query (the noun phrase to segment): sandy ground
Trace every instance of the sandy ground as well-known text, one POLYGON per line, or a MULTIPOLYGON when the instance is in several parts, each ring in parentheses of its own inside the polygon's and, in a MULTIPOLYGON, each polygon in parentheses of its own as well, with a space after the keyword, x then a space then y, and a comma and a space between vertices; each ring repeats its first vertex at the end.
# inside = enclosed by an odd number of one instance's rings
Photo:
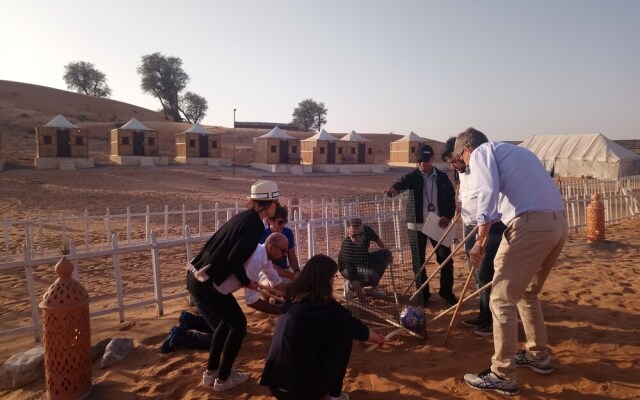
MULTIPOLYGON (((528 370, 519 370, 518 377, 523 398, 575 399, 640 398, 638 332, 640 328, 640 297, 638 293, 640 219, 606 228, 607 242, 597 245, 587 245, 585 234, 573 233, 542 294, 556 372, 544 377, 528 370)), ((85 209, 100 214, 107 207, 120 212, 129 207, 141 209, 147 204, 156 209, 185 205, 192 209, 198 206, 212 207, 215 202, 228 207, 237 201, 243 204, 250 184, 265 174, 246 168, 218 171, 209 168, 174 166, 150 168, 101 166, 87 171, 37 171, 30 169, 14 169, 0 173, 0 210, 11 219, 32 217, 40 213, 44 216, 59 216, 61 212, 80 213, 85 209)), ((164 316, 157 318, 154 306, 128 313, 124 323, 119 323, 116 314, 91 319, 92 343, 104 338, 127 337, 134 339, 135 349, 124 361, 102 371, 94 363, 92 399, 269 399, 268 390, 258 384, 276 318, 246 308, 250 329, 235 365, 252 375, 251 381, 225 394, 216 393, 200 384, 207 353, 183 349, 169 354, 159 354, 159 347, 181 311, 188 308, 187 298, 179 298, 166 303, 164 316)), ((460 324, 456 324, 446 347, 442 344, 449 320, 445 318, 428 327, 429 338, 424 342, 406 335, 395 337, 386 348, 367 353, 365 345, 355 345, 343 389, 354 399, 479 399, 500 397, 471 389, 462 382, 463 373, 476 372, 488 367, 493 350, 491 338, 478 337, 460 324)), ((267 175, 279 183, 284 200, 294 195, 316 201, 346 194, 380 193, 403 172, 393 171, 385 175, 292 177, 267 175)), ((28 319, 29 307, 12 296, 13 291, 24 286, 24 274, 12 269, 0 273, 0 311, 3 328, 28 319)), ((16 352, 26 350, 35 345, 32 335, 0 339, 0 363, 16 352)), ((43 381, 12 392, 0 392, 1 399, 39 399, 45 391, 43 381)), ((456 257, 456 292, 460 292, 467 275, 466 265, 461 257, 456 257)), ((447 307, 436 295, 427 312, 429 319, 447 307)), ((102 281, 87 279, 82 281, 90 293, 100 293, 102 281)), ((476 313, 474 301, 463 307, 461 318, 473 317, 476 313)), ((52 281, 51 272, 42 274, 39 290, 44 290, 52 281)), ((144 290, 145 279, 130 284, 144 290)))

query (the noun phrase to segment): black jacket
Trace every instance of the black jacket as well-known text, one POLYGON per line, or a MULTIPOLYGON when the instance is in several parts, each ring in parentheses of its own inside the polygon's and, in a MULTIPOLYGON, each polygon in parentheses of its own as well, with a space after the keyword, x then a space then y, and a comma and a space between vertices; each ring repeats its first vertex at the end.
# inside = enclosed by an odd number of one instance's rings
POLYGON ((191 263, 198 270, 204 266, 211 264, 210 268, 206 272, 217 286, 227 279, 233 272, 244 287, 251 282, 243 266, 253 253, 265 231, 264 225, 258 214, 253 210, 246 210, 230 218, 206 243, 191 263))
MULTIPOLYGON (((415 210, 407 210, 407 222, 424 223, 423 206, 423 194, 424 182, 423 173, 418 168, 403 176, 391 186, 397 191, 412 190, 415 196, 415 210)), ((453 219, 455 213, 456 205, 455 190, 447 175, 433 166, 436 173, 436 179, 438 194, 437 199, 439 212, 441 217, 446 217, 449 219, 453 219)))
POLYGON ((355 339, 363 341, 369 337, 369 329, 359 320, 353 317, 351 312, 332 299, 328 304, 316 307, 307 302, 297 303, 285 302, 278 318, 260 384, 284 389, 291 393, 292 398, 303 400, 319 400, 329 391, 338 378, 343 360, 346 342, 355 339))

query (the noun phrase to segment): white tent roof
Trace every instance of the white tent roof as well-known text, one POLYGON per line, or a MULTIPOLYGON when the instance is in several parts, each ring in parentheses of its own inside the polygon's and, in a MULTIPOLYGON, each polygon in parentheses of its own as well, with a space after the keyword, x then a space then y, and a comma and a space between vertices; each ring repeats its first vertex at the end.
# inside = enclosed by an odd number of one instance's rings
POLYGON ((283 130, 276 126, 270 131, 266 134, 259 137, 260 138, 268 138, 287 139, 295 139, 295 138, 289 135, 283 130))
POLYGON ((72 128, 79 128, 78 126, 72 123, 62 115, 60 114, 59 114, 46 124, 45 123, 44 127, 57 128, 63 128, 67 129, 72 128))
POLYGON ((411 132, 407 134, 401 138, 395 141, 396 142, 400 142, 419 141, 423 141, 426 139, 419 136, 415 133, 412 130, 411 132))
POLYGON ((146 126, 139 121, 135 118, 132 118, 132 119, 118 129, 123 129, 139 131, 151 131, 154 130, 146 126))
POLYGON ((354 131, 352 130, 351 132, 340 139, 340 140, 345 141, 365 142, 369 141, 354 131))
POLYGON ((555 176, 591 176, 597 178, 615 178, 639 173, 640 163, 640 156, 628 150, 598 132, 594 134, 553 135, 540 135, 532 136, 519 145, 530 150, 538 156, 547 170, 553 172, 555 176))
POLYGON ((323 128, 320 132, 306 139, 303 140, 305 141, 320 140, 332 141, 336 141, 338 139, 327 132, 326 132, 323 128))
POLYGON ((188 130, 184 131, 188 133, 207 134, 211 134, 210 133, 208 130, 198 123, 194 123, 188 130))

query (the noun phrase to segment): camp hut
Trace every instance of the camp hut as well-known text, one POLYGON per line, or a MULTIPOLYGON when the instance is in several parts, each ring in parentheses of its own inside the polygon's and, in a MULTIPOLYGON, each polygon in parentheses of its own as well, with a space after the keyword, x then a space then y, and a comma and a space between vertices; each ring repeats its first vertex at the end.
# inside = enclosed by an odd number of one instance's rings
POLYGON ((277 126, 266 134, 254 139, 254 161, 251 163, 252 167, 273 172, 287 172, 302 173, 302 168, 300 168, 300 140, 291 136, 277 126))
POLYGON ((175 161, 179 163, 192 165, 227 166, 231 166, 231 159, 222 159, 221 154, 222 147, 221 144, 221 135, 212 133, 198 123, 196 123, 185 131, 176 134, 176 154, 175 161))
POLYGON ((373 147, 366 143, 369 141, 354 131, 351 131, 350 133, 341 138, 337 146, 337 162, 341 164, 370 164, 374 163, 373 147))
POLYGON ((120 128, 111 130, 111 152, 110 159, 114 162, 121 165, 139 165, 143 166, 168 165, 168 157, 164 156, 160 156, 158 135, 156 131, 146 126, 135 118, 133 118, 120 128))
POLYGON ((301 141, 301 156, 303 164, 335 164, 336 160, 336 142, 339 140, 323 129, 320 132, 308 138, 301 141))
POLYGON ((538 156, 547 171, 554 177, 588 177, 608 179, 615 179, 626 176, 640 174, 640 156, 626 149, 600 133, 593 134, 541 135, 532 136, 519 145, 530 150, 538 156))
POLYGON ((426 139, 419 136, 412 131, 396 141, 390 143, 390 165, 399 166, 415 166, 415 153, 420 144, 426 143, 426 139))
POLYGON ((57 169, 74 170, 77 168, 89 168, 94 167, 94 160, 89 158, 88 145, 88 132, 86 128, 81 128, 71 122, 61 115, 58 115, 44 125, 36 127, 36 154, 35 165, 37 169, 57 169))

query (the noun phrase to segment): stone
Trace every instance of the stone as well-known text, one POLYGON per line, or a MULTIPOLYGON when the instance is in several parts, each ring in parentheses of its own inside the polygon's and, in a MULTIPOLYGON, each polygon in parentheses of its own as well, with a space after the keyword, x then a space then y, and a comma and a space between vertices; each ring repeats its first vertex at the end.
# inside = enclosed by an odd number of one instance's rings
POLYGON ((6 361, 0 369, 0 388, 5 389, 13 390, 29 384, 43 378, 45 374, 44 365, 44 346, 37 346, 25 352, 15 354, 6 361))
POLYGON ((101 369, 106 368, 120 361, 126 357, 133 349, 133 340, 129 338, 115 338, 110 341, 105 350, 105 354, 103 356, 100 367, 101 369))

